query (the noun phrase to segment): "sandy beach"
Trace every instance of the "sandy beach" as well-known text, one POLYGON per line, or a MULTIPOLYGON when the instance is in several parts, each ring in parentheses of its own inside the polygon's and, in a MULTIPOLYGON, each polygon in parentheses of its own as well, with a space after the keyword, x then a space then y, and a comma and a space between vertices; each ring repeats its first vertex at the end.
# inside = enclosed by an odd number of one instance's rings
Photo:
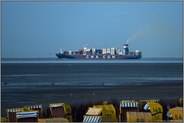
MULTIPOLYGON (((45 108, 45 112, 48 107, 49 103, 65 102, 71 104, 73 108, 73 110, 74 115, 76 110, 81 111, 81 114, 86 112, 85 111, 87 107, 87 106, 91 106, 94 104, 99 104, 103 102, 103 101, 107 101, 114 104, 118 107, 120 101, 124 99, 133 99, 137 100, 142 99, 148 99, 157 98, 163 101, 168 105, 173 105, 173 106, 178 104, 177 100, 181 97, 183 97, 183 88, 182 81, 174 81, 170 82, 164 82, 163 84, 155 83, 150 83, 146 85, 137 85, 115 86, 83 86, 79 87, 73 86, 57 86, 59 85, 44 86, 39 88, 33 87, 25 88, 25 87, 21 89, 13 88, 9 90, 4 87, 2 89, 2 94, 1 92, 2 100, 2 116, 6 116, 6 109, 9 108, 13 108, 22 107, 27 105, 38 104, 42 104, 45 108), (80 108, 82 105, 83 109, 80 108)), ((77 116, 79 117, 78 121, 80 121, 81 116, 77 116)))

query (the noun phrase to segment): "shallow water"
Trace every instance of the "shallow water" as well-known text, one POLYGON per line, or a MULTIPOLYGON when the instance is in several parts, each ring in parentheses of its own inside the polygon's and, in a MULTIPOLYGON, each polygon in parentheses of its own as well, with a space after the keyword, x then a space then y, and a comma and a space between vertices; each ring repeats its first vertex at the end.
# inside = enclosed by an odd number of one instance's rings
POLYGON ((90 101, 100 101, 109 100, 113 98, 120 100, 124 98, 128 99, 131 98, 178 98, 182 96, 182 92, 183 88, 182 84, 183 78, 183 65, 181 59, 144 59, 140 60, 110 61, 63 61, 56 59, 11 59, 7 60, 7 58, 2 64, 1 82, 1 94, 2 98, 1 102, 2 106, 2 114, 5 115, 6 108, 21 107, 25 105, 36 104, 41 104, 48 105, 49 103, 62 102, 67 102, 71 104, 78 104, 90 101), (157 85, 162 85, 160 87, 157 85))

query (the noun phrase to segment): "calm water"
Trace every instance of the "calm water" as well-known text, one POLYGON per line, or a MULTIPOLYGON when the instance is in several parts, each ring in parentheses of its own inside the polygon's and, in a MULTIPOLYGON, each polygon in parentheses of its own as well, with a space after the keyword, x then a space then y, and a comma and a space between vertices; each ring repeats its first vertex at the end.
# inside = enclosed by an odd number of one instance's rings
POLYGON ((123 60, 82 60, 84 61, 78 60, 63 60, 56 58, 4 58, 3 60, 2 58, 2 63, 183 63, 182 58, 147 58, 137 59, 133 59, 127 60, 129 59, 123 60))
MULTIPOLYGON (((129 85, 136 86, 134 85, 155 84, 163 84, 169 82, 182 83, 183 79, 183 64, 181 59, 151 59, 132 60, 114 61, 70 61, 66 60, 62 61, 57 59, 3 59, 1 67, 1 81, 2 109, 4 112, 6 108, 21 106, 25 104, 43 103, 44 99, 48 99, 49 97, 53 97, 52 101, 56 98, 52 95, 48 95, 52 93, 54 87, 57 94, 57 86, 63 86, 80 88, 81 87, 90 87, 94 86, 96 87, 100 86, 125 85, 129 85), (40 92, 42 88, 45 91, 40 92), (38 99, 33 101, 33 99, 38 98, 38 99), (51 90, 49 93, 49 89, 51 90), (39 94, 42 93, 42 95, 39 94), (32 99, 29 98, 32 97, 32 99), (41 97, 42 101, 40 99, 41 97)), ((64 96, 61 98, 69 98, 64 96)), ((58 95, 61 100, 60 95, 58 95)))
POLYGON ((63 61, 56 59, 8 59, 3 60, 2 67, 2 87, 27 87, 34 86, 49 85, 53 84, 58 85, 73 85, 77 86, 84 85, 112 85, 137 84, 153 82, 163 82, 173 80, 182 80, 183 78, 182 59, 149 59, 133 60, 111 61, 70 61, 66 61, 68 60, 63 61))

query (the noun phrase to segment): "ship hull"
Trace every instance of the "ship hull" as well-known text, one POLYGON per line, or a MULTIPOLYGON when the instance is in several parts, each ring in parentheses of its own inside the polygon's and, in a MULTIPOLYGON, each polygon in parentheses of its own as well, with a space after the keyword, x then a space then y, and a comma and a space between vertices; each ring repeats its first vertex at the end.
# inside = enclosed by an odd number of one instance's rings
POLYGON ((141 57, 141 55, 67 55, 59 53, 57 53, 56 56, 61 59, 76 59, 91 60, 110 60, 125 59, 140 59, 141 57))

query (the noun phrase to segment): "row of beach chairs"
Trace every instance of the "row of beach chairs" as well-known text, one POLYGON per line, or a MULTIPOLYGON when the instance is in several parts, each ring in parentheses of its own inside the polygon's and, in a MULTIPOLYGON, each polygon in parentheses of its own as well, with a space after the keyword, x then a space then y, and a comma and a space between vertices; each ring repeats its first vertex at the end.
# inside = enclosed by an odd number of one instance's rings
POLYGON ((17 108, 7 109, 7 117, 9 122, 42 122, 51 121, 55 121, 62 122, 60 121, 67 122, 72 121, 71 106, 69 104, 65 103, 53 103, 55 104, 50 104, 49 107, 51 115, 51 118, 44 118, 43 111, 43 106, 41 105, 35 105, 25 106, 21 108, 17 108))
MULTIPOLYGON (((83 122, 162 122, 163 120, 163 108, 158 99, 153 99, 149 100, 122 100, 120 103, 118 112, 117 114, 117 109, 115 109, 114 105, 110 104, 106 102, 100 105, 93 105, 92 107, 88 107, 88 109, 84 115, 83 116, 83 122)), ((66 103, 52 103, 54 104, 49 104, 50 116, 49 118, 44 117, 43 110, 43 106, 41 105, 33 105, 25 106, 21 108, 17 108, 7 109, 7 118, 9 122, 72 122, 72 109, 70 105, 66 103)), ((167 113, 167 117, 169 121, 182 121, 183 119, 183 108, 181 103, 180 107, 174 107, 170 109, 168 109, 167 113)), ((180 99, 180 102, 183 103, 183 99, 180 99)))

